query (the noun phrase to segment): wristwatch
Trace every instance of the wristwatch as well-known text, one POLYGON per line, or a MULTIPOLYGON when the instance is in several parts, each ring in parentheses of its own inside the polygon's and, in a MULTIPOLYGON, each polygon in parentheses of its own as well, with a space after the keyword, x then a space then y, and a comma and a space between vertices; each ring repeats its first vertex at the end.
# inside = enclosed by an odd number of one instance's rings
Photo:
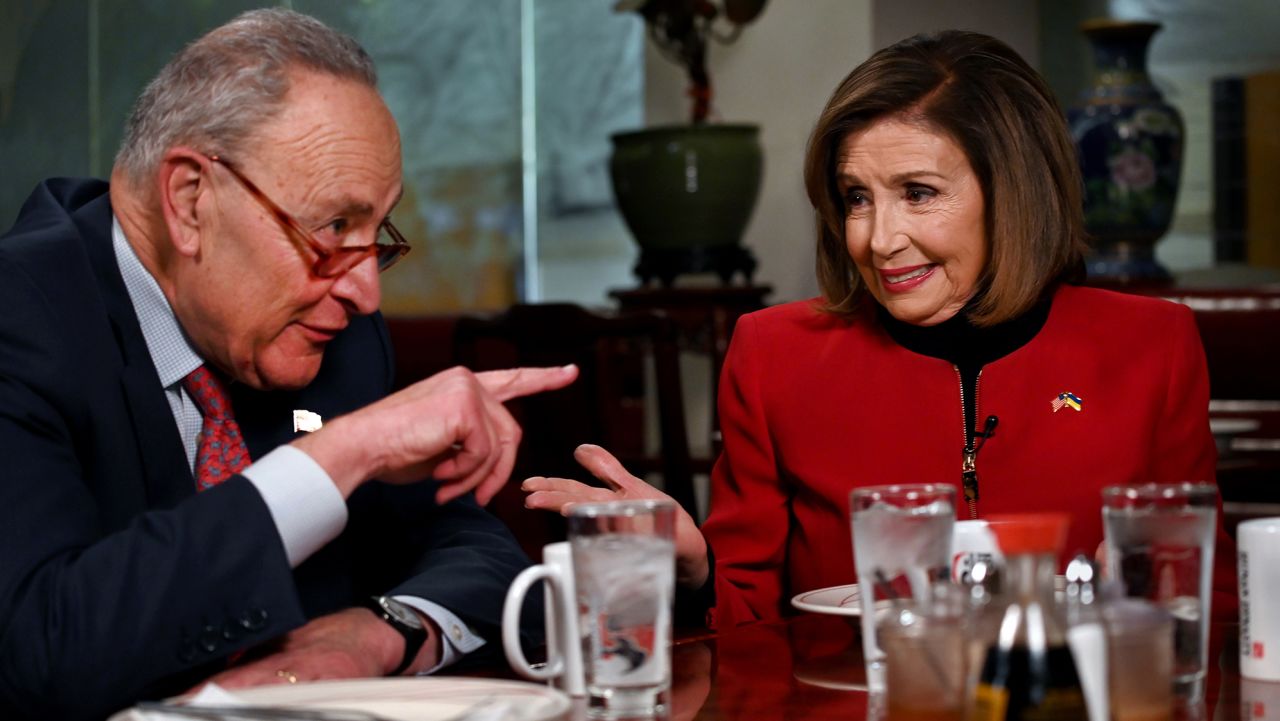
POLYGON ((428 638, 427 629, 417 614, 411 607, 386 596, 374 596, 366 600, 363 605, 401 634, 405 643, 404 655, 400 663, 389 675, 398 676, 409 667, 428 638))

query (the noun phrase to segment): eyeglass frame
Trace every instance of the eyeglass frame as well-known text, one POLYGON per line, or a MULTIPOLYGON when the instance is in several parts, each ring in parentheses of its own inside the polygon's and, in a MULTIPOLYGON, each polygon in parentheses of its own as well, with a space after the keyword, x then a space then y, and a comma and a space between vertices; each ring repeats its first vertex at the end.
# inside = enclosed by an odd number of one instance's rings
POLYGON ((371 253, 377 262, 379 273, 384 272, 398 262, 411 248, 410 244, 388 218, 384 218, 378 226, 379 231, 384 231, 394 240, 392 244, 374 243, 333 248, 327 247, 314 238, 313 234, 299 221, 269 197, 228 160, 219 154, 205 154, 206 158, 228 170, 239 183, 290 232, 286 234, 301 252, 309 250, 317 256, 310 269, 315 276, 322 278, 335 278, 349 271, 361 263, 371 253), (344 258, 333 272, 322 272, 321 268, 327 262, 334 262, 334 258, 344 258))

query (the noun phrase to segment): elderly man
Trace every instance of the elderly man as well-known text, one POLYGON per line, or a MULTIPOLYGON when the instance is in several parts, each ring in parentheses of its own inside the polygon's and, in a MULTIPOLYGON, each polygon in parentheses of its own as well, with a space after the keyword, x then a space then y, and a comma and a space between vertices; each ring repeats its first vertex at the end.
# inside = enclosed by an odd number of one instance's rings
POLYGON ((576 369, 519 369, 486 375, 451 369, 390 396, 391 350, 379 308, 379 275, 409 247, 387 218, 402 193, 399 132, 378 92, 371 60, 354 41, 301 14, 275 9, 248 13, 191 44, 148 86, 133 112, 109 185, 99 181, 51 180, 39 186, 0 245, 0 718, 99 718, 140 698, 178 692, 210 676, 228 686, 429 672, 484 646, 495 649, 505 588, 527 561, 502 525, 479 507, 507 480, 520 432, 501 402, 572 383, 576 369))

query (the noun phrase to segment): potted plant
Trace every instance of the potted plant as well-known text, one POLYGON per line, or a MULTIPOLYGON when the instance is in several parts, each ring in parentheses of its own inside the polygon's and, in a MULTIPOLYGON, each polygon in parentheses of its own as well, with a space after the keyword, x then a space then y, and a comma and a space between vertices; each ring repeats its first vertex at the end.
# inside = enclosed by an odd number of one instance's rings
POLYGON ((709 123, 713 88, 707 68, 707 51, 711 41, 732 42, 761 12, 767 0, 619 0, 614 9, 639 13, 646 23, 649 35, 662 54, 683 67, 689 79, 692 104, 690 123, 614 134, 610 171, 618 207, 642 251, 634 271, 644 283, 656 279, 669 286, 679 274, 714 272, 727 284, 740 271, 749 281, 757 262, 739 243, 759 193, 762 165, 757 125, 709 123))

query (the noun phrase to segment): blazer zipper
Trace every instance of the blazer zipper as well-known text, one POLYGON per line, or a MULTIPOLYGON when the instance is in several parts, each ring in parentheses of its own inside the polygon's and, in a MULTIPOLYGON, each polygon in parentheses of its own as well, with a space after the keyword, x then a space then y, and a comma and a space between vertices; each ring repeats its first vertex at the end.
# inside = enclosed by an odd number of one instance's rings
MULTIPOLYGON (((975 428, 974 438, 970 436, 968 425, 965 419, 965 397, 963 381, 959 368, 953 365, 960 387, 960 393, 964 447, 962 451, 962 472, 961 477, 963 493, 969 512, 969 519, 978 519, 977 503, 979 499, 979 489, 976 462, 977 454, 994 431, 999 419, 993 414, 985 419, 981 432, 975 428)), ((979 370, 975 380, 974 399, 974 410, 975 426, 978 416, 978 407, 980 384, 983 370, 979 370)))

